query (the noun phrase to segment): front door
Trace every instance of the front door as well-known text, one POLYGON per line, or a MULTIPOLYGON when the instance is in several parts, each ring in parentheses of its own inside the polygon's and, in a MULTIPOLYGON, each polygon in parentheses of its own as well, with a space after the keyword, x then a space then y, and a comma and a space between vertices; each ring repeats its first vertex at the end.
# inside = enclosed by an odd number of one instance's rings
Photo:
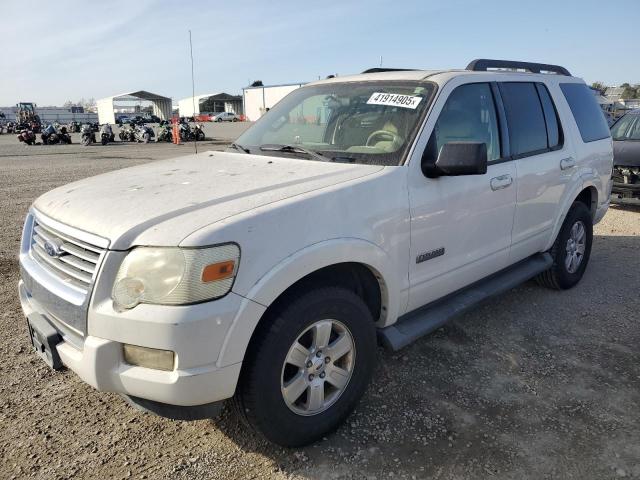
POLYGON ((431 178, 426 178, 419 168, 409 168, 409 192, 411 231, 411 242, 409 264, 410 288, 408 312, 472 283, 507 266, 508 262, 516 200, 516 164, 511 161, 503 161, 501 154, 500 132, 497 117, 495 100, 490 83, 468 83, 460 85, 447 85, 434 106, 432 114, 438 114, 434 127, 428 132, 429 138, 427 149, 435 156, 446 142, 484 142, 487 146, 489 164, 486 174, 431 178))

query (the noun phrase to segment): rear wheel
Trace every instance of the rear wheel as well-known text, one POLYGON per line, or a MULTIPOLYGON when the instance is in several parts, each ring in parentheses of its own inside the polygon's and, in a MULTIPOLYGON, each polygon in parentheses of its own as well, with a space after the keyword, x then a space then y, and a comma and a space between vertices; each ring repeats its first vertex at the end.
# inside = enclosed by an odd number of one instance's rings
POLYGON ((143 136, 143 143, 148 144, 150 140, 150 134, 148 133, 144 133, 143 136))
POLYGON ((538 276, 537 280, 540 285, 555 289, 569 289, 576 285, 581 279, 586 269, 590 256, 593 237, 593 225, 590 211, 583 202, 575 202, 571 207, 550 252, 553 258, 553 263, 552 267, 538 276))
POLYGON ((354 408, 368 385, 375 363, 377 349, 374 323, 370 312, 360 297, 346 289, 338 287, 324 287, 297 295, 271 315, 259 329, 249 347, 235 401, 242 415, 269 440, 281 445, 291 447, 304 445, 313 442, 338 427, 354 408))

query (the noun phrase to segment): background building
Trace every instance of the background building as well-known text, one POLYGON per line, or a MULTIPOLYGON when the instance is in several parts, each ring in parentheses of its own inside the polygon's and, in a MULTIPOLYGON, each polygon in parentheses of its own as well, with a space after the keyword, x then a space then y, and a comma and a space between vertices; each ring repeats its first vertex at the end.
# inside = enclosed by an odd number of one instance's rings
POLYGON ((262 85, 243 88, 243 95, 244 113, 248 121, 255 121, 261 117, 264 113, 289 93, 294 90, 304 85, 304 83, 291 84, 267 86, 262 85))
POLYGON ((242 114, 242 97, 239 95, 231 95, 223 92, 199 95, 192 97, 187 97, 178 101, 179 116, 189 117, 196 116, 200 114, 227 112, 238 114, 242 114))
POLYGON ((98 116, 100 124, 108 123, 113 124, 116 122, 114 101, 120 101, 129 102, 146 101, 150 102, 152 106, 152 113, 157 116, 162 120, 168 120, 171 116, 172 103, 171 98, 145 91, 137 91, 135 92, 129 92, 101 99, 97 101, 98 116))

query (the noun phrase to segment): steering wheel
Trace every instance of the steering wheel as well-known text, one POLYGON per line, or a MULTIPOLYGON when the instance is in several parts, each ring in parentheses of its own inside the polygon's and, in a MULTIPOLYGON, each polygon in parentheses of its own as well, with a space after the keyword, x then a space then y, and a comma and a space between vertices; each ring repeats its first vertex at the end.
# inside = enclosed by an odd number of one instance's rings
POLYGON ((375 142, 372 141, 380 137, 380 141, 387 141, 396 142, 399 140, 399 136, 396 133, 385 130, 377 130, 369 135, 366 142, 366 146, 371 146, 371 144, 375 142))

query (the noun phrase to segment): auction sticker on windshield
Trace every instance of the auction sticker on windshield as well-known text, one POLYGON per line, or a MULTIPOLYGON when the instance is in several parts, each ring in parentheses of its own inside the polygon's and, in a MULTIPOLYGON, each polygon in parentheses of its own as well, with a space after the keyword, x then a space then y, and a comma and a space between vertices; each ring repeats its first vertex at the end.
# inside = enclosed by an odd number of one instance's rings
POLYGON ((395 94, 379 92, 374 92, 368 100, 366 104, 385 105, 396 106, 406 108, 414 109, 418 106, 422 99, 422 97, 409 95, 395 94))

